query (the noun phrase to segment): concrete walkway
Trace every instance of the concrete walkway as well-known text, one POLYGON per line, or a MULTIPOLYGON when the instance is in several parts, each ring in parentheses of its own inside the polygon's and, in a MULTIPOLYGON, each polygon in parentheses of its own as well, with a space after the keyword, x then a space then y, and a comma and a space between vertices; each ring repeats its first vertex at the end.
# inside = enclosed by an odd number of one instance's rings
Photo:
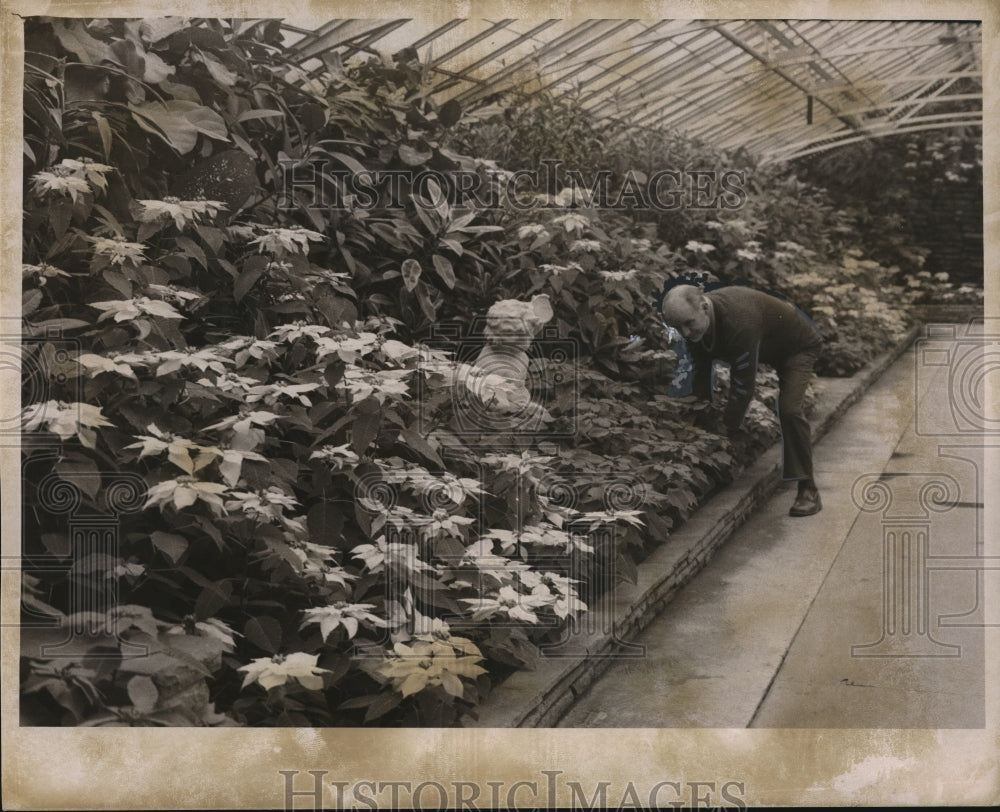
POLYGON ((976 728, 985 726, 984 628, 1000 621, 983 615, 983 589, 996 591, 1000 573, 981 557, 983 437, 956 430, 947 359, 964 350, 960 341, 950 340, 951 329, 932 327, 919 339, 817 445, 814 457, 825 510, 813 517, 792 519, 786 515, 795 491, 783 488, 743 525, 635 641, 645 646, 645 657, 613 664, 563 716, 560 727, 976 728))

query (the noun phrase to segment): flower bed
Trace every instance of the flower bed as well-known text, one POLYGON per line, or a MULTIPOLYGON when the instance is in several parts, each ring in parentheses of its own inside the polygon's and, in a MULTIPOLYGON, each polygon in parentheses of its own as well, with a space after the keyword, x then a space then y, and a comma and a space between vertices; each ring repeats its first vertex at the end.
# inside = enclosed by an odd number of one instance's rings
MULTIPOLYGON (((469 716, 505 669, 526 667, 615 578, 623 578, 717 487, 777 439, 774 373, 763 372, 744 430, 730 441, 720 433, 720 406, 687 404, 667 396, 677 359, 652 303, 664 280, 696 268, 730 280, 740 275, 785 292, 836 334, 830 370, 843 373, 905 326, 901 316, 874 294, 888 271, 849 254, 836 258, 775 238, 786 218, 693 218, 674 242, 637 214, 582 207, 560 191, 540 209, 454 206, 433 182, 366 204, 345 190, 365 172, 419 169, 480 174, 504 203, 505 188, 488 157, 454 151, 459 132, 490 120, 491 111, 433 105, 420 95, 421 67, 404 51, 390 64, 374 59, 307 75, 283 58, 278 24, 175 20, 30 20, 25 84, 24 355, 27 374, 23 473, 24 537, 23 721, 30 725, 456 725, 469 716), (556 318, 531 349, 537 408, 498 429, 461 391, 468 352, 484 340, 473 319, 497 300, 549 295, 556 318), (67 633, 33 621, 51 615, 76 628, 60 660, 44 656, 67 633), (101 547, 74 540, 83 517, 109 528, 101 547), (293 165, 312 180, 290 187, 284 183, 293 165), (317 159, 332 171, 310 176, 317 159), (314 206, 316 193, 339 204, 314 206), (103 66, 126 61, 129 74, 103 66)), ((501 382, 495 398, 516 399, 501 382)))

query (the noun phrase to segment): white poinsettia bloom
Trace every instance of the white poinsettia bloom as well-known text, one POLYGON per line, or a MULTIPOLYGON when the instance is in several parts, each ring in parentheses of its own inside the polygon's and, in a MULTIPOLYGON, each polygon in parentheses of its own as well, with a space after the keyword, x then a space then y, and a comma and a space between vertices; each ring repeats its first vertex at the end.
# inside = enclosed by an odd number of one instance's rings
POLYGON ((487 454, 482 456, 482 462, 487 465, 500 468, 505 471, 517 471, 520 475, 532 478, 541 470, 546 468, 556 457, 536 454, 526 451, 519 454, 487 454))
POLYGON ((250 410, 242 409, 240 414, 228 417, 208 427, 208 430, 224 429, 231 428, 238 433, 244 432, 255 426, 268 426, 278 419, 278 415, 272 412, 260 410, 250 410))
POLYGON ((136 436, 139 441, 124 447, 127 449, 140 448, 139 458, 158 456, 166 451, 169 461, 190 475, 211 463, 214 458, 220 454, 220 449, 203 446, 185 438, 176 436, 171 433, 160 430, 156 425, 151 423, 146 427, 150 435, 136 436), (192 452, 197 454, 196 459, 191 456, 192 452))
POLYGON ((590 223, 587 217, 579 214, 571 213, 554 218, 551 222, 555 225, 561 225, 567 233, 575 233, 582 236, 584 230, 588 228, 590 223))
POLYGON ((588 253, 600 251, 602 246, 599 241, 591 239, 576 239, 570 244, 569 249, 572 252, 584 251, 588 253))
POLYGON ((616 282, 632 280, 632 279, 636 278, 639 272, 637 269, 629 269, 631 270, 609 271, 599 271, 600 276, 607 280, 616 282))
POLYGON ((474 653, 467 653, 469 649, 458 649, 447 641, 434 639, 434 641, 418 640, 409 645, 399 642, 395 643, 393 650, 395 656, 387 660, 378 670, 391 680, 393 688, 405 697, 431 686, 441 685, 446 692, 455 697, 463 696, 464 688, 461 678, 474 679, 487 671, 476 663, 483 659, 478 650, 473 646, 474 653))
POLYGON ((571 544, 570 534, 566 531, 550 525, 527 525, 521 530, 520 541, 526 544, 532 544, 545 547, 561 547, 567 550, 571 544))
POLYGON ((220 211, 227 208, 226 204, 220 201, 208 200, 182 200, 173 196, 168 196, 161 200, 137 200, 141 207, 136 217, 140 222, 147 223, 155 222, 161 219, 172 219, 178 230, 182 230, 189 224, 201 222, 203 217, 215 218, 220 211))
POLYGON ((303 337, 307 336, 315 339, 327 335, 331 332, 331 328, 322 325, 308 324, 302 321, 296 321, 292 323, 276 327, 268 336, 268 338, 274 338, 278 340, 291 343, 303 337))
POLYGON ((540 237, 549 237, 549 232, 542 224, 529 224, 520 227, 518 230, 518 238, 522 240, 540 237))
POLYGON ((304 652, 297 652, 287 655, 276 655, 270 658, 258 658, 238 669, 247 673, 241 688, 256 682, 266 690, 283 685, 293 679, 306 688, 312 690, 322 690, 323 686, 322 676, 330 671, 316 666, 319 655, 311 655, 304 652))
POLYGON ((379 348, 380 353, 388 360, 395 363, 405 363, 420 356, 420 350, 414 347, 393 339, 389 339, 382 342, 379 348))
MULTIPOLYGON (((380 536, 374 545, 360 545, 352 550, 352 556, 363 560, 371 572, 379 572, 384 567, 395 572, 403 571, 409 573, 435 572, 434 567, 420 558, 420 552, 417 544, 400 541, 386 541, 385 536, 380 536)), ((413 531, 411 525, 403 528, 404 531, 413 531)))
POLYGON ((432 503, 441 499, 447 499, 449 503, 460 505, 466 501, 469 497, 476 498, 483 494, 482 482, 477 479, 466 477, 460 477, 447 471, 437 476, 422 470, 422 474, 411 478, 409 484, 416 493, 424 497, 427 501, 432 503))
POLYGON ((552 199, 553 203, 557 206, 564 208, 575 205, 580 206, 584 206, 590 203, 594 196, 591 191, 578 188, 574 185, 570 185, 560 190, 552 199))
POLYGON ((44 284, 47 278, 62 277, 71 277, 69 273, 45 262, 40 262, 38 265, 34 264, 22 263, 22 278, 28 278, 36 276, 39 277, 40 284, 44 284))
POLYGON ((501 529, 490 529, 481 535, 479 541, 488 541, 491 549, 494 544, 499 544, 501 552, 506 555, 515 551, 519 542, 517 534, 513 531, 501 529))
POLYGON ((145 508, 156 506, 165 507, 172 504, 177 511, 193 505, 199 500, 205 502, 216 516, 225 514, 225 507, 221 496, 229 490, 225 484, 197 480, 194 476, 182 476, 175 479, 167 480, 149 488, 145 508))
POLYGON ((253 238, 255 234, 255 230, 252 225, 240 224, 236 224, 226 227, 225 232, 229 239, 249 240, 253 238))
POLYGON ((415 640, 431 643, 442 643, 450 646, 459 654, 469 654, 475 656, 481 656, 480 650, 470 639, 453 634, 448 623, 440 618, 428 618, 414 608, 412 611, 414 632, 413 636, 415 640))
POLYGON ((82 177, 93 187, 98 188, 101 192, 105 192, 107 188, 106 174, 115 170, 112 166, 96 162, 89 158, 83 157, 79 159, 64 159, 59 166, 67 169, 76 175, 82 177))
POLYGON ((120 266, 128 262, 133 265, 137 265, 145 260, 144 251, 146 247, 144 243, 127 241, 122 239, 103 237, 97 237, 87 236, 88 240, 93 243, 93 251, 97 254, 107 257, 111 264, 120 266))
POLYGON ((376 608, 374 604, 363 603, 353 604, 342 601, 338 601, 328 606, 311 608, 304 611, 305 618, 300 626, 300 629, 314 623, 319 625, 324 642, 339 626, 343 626, 349 639, 354 639, 359 629, 359 624, 372 628, 387 628, 387 621, 374 614, 370 611, 376 608))
POLYGON ((259 383, 257 379, 240 375, 234 372, 227 372, 216 377, 214 381, 208 378, 202 378, 197 381, 198 384, 207 388, 214 388, 227 393, 231 393, 236 392, 243 393, 251 387, 259 383))
POLYGON ((587 605, 580 599, 574 585, 577 580, 551 572, 540 573, 534 570, 526 569, 518 574, 519 580, 537 596, 549 596, 552 600, 552 608, 558 618, 564 619, 569 616, 587 611, 587 605))
POLYGON ((147 292, 155 295, 162 299, 179 304, 190 301, 194 301, 203 298, 201 294, 184 289, 178 288, 172 285, 151 284, 146 285, 147 292))
POLYGON ((232 448, 228 448, 218 451, 221 458, 219 465, 220 473, 225 482, 231 486, 235 486, 238 482, 241 475, 243 462, 247 459, 260 462, 267 462, 268 458, 261 454, 250 450, 244 450, 232 448))
POLYGON ((284 519, 284 510, 294 508, 299 504, 294 498, 275 486, 270 486, 263 490, 254 492, 248 491, 235 491, 228 494, 230 498, 224 503, 227 510, 238 510, 250 518, 265 521, 280 521, 284 519))
POLYGON ((186 367, 194 367, 203 372, 209 369, 220 374, 226 371, 225 364, 231 364, 233 360, 217 355, 207 348, 198 350, 169 350, 156 353, 159 364, 156 371, 156 376, 160 376, 174 372, 186 367))
POLYGON ((247 391, 245 401, 250 404, 262 401, 269 406, 275 405, 282 396, 297 401, 304 406, 311 407, 313 402, 304 394, 319 388, 320 384, 316 383, 307 383, 305 384, 261 384, 250 387, 247 391))
POLYGON ((276 350, 278 346, 278 342, 262 339, 256 339, 251 342, 245 348, 238 351, 235 356, 236 363, 240 366, 244 365, 246 361, 252 358, 256 360, 267 360, 277 357, 276 350))
POLYGON ((22 414, 24 431, 31 432, 43 428, 57 435, 64 441, 75 435, 81 438, 81 431, 86 428, 109 427, 115 425, 103 416, 99 407, 79 402, 68 403, 60 401, 51 400, 44 403, 37 403, 25 408, 22 414))
POLYGON ((228 352, 234 352, 248 347, 254 340, 253 338, 248 336, 237 335, 229 338, 214 345, 217 350, 224 350, 228 352))
POLYGON ((384 536, 380 536, 373 544, 364 544, 354 547, 351 551, 352 557, 362 561, 366 569, 371 573, 378 573, 384 570, 388 546, 384 536))
POLYGON ((523 562, 497 555, 493 551, 493 539, 487 536, 481 538, 467 548, 461 562, 471 564, 481 571, 482 575, 491 577, 501 584, 508 582, 514 575, 526 570, 530 570, 529 565, 523 562))
POLYGON ((360 458, 354 451, 350 449, 348 444, 338 446, 326 445, 311 454, 309 459, 319 459, 329 463, 334 469, 341 470, 346 466, 352 467, 360 463, 360 458))
POLYGON ((270 253, 278 257, 288 254, 308 254, 309 242, 320 242, 325 241, 325 237, 320 233, 297 226, 283 228, 258 225, 257 229, 264 232, 249 242, 258 245, 260 253, 270 253))
POLYGON ((165 301, 151 299, 146 296, 123 300, 115 300, 89 303, 88 306, 104 311, 98 318, 98 323, 112 317, 115 322, 133 320, 145 315, 174 319, 184 319, 183 315, 175 310, 172 305, 165 301))
POLYGON ((120 356, 103 356, 91 353, 83 353, 77 357, 77 361, 89 377, 95 377, 101 373, 112 372, 135 380, 136 376, 131 365, 121 360, 120 356))
POLYGON ((409 375, 413 370, 384 370, 376 372, 372 372, 355 367, 346 369, 344 376, 338 384, 338 388, 351 394, 357 402, 373 396, 381 403, 385 403, 386 398, 404 398, 410 396, 408 384, 402 378, 409 375))
POLYGON ((685 249, 694 252, 694 253, 705 254, 709 253, 715 250, 715 246, 694 240, 690 240, 685 244, 685 249))
POLYGON ((336 549, 326 545, 301 540, 290 534, 286 534, 291 552, 299 560, 302 574, 308 576, 313 576, 322 578, 328 583, 346 587, 349 581, 357 580, 359 576, 349 572, 336 562, 336 549))
POLYGON ((50 194, 54 195, 69 196, 75 204, 79 195, 91 193, 91 187, 85 177, 79 175, 64 167, 57 166, 48 171, 42 171, 33 175, 30 180, 33 192, 41 198, 50 194))
POLYGON ((320 360, 331 354, 340 354, 343 360, 351 361, 357 356, 366 356, 378 348, 379 338, 375 333, 363 332, 356 336, 322 337, 316 337, 316 359, 320 360))
POLYGON ((544 271, 555 277, 559 276, 564 272, 573 270, 574 271, 582 272, 582 266, 574 262, 572 262, 567 265, 558 265, 546 263, 540 265, 539 269, 544 271))
MULTIPOLYGON (((420 529, 428 537, 440 537, 445 535, 456 538, 464 538, 461 529, 475 523, 476 519, 471 517, 467 517, 450 514, 445 508, 438 508, 428 517, 421 517, 420 529)), ((394 523, 395 515, 390 515, 389 523, 394 523)))
POLYGON ((224 622, 216 618, 210 618, 203 621, 196 621, 192 623, 178 624, 167 629, 165 633, 175 635, 188 634, 196 636, 210 637, 222 643, 225 650, 231 652, 236 648, 235 637, 244 635, 237 632, 224 622))
POLYGON ((546 596, 522 593, 508 585, 500 588, 494 597, 462 598, 461 602, 468 604, 474 621, 488 619, 498 614, 517 620, 538 624, 537 610, 554 604, 555 598, 550 594, 546 596))
POLYGON ((778 241, 776 245, 780 250, 792 253, 811 253, 801 245, 793 241, 778 241))

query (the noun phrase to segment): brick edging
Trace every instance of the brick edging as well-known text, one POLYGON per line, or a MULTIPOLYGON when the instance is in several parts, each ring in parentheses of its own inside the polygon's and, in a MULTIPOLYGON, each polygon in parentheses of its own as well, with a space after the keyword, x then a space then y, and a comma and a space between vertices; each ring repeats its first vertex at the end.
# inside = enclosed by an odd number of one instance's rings
MULTIPOLYGON (((571 637, 555 656, 542 657, 534 671, 517 671, 496 687, 478 710, 479 720, 467 722, 468 727, 553 727, 575 701, 611 664, 624 662, 619 642, 634 639, 660 612, 678 590, 698 574, 714 553, 753 512, 758 504, 770 497, 780 485, 780 443, 775 443, 734 481, 706 500, 684 524, 637 566, 637 583, 622 583, 605 593, 581 620, 582 626, 612 617, 615 634, 601 629, 584 629, 571 637)), ((821 392, 810 420, 814 441, 818 441, 888 368, 910 347, 923 327, 922 321, 907 331, 893 347, 852 376, 850 389, 827 403, 821 392)))

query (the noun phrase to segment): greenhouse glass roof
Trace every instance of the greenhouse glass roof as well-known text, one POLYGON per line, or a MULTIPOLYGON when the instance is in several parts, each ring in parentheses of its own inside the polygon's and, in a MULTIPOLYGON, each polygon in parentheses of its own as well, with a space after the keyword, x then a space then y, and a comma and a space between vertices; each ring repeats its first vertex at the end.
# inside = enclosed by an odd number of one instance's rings
POLYGON ((499 92, 571 94, 578 105, 598 119, 620 119, 638 127, 664 127, 704 139, 723 149, 744 147, 769 161, 783 161, 868 138, 931 129, 982 126, 982 67, 980 23, 955 21, 787 20, 489 19, 454 19, 443 22, 408 19, 334 19, 312 29, 286 23, 287 41, 305 69, 322 69, 322 60, 345 59, 368 53, 388 56, 413 47, 426 68, 431 97, 440 104, 452 98, 467 107, 489 103, 499 92))

